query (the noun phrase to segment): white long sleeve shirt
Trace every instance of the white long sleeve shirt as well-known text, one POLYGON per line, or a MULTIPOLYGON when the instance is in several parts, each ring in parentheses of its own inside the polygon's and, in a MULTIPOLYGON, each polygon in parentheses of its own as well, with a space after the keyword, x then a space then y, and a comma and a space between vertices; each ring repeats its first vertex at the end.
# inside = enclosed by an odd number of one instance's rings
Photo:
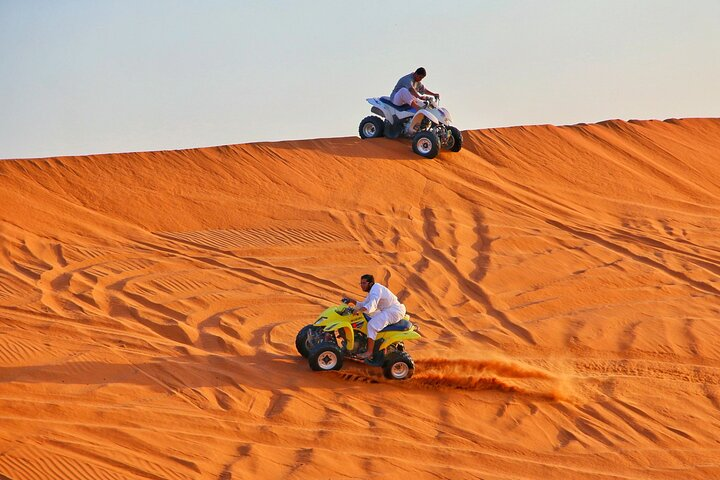
POLYGON ((368 313, 372 314, 376 310, 382 311, 392 308, 403 308, 404 306, 400 303, 395 295, 386 287, 378 283, 374 283, 365 299, 357 304, 358 309, 363 307, 367 309, 368 313))

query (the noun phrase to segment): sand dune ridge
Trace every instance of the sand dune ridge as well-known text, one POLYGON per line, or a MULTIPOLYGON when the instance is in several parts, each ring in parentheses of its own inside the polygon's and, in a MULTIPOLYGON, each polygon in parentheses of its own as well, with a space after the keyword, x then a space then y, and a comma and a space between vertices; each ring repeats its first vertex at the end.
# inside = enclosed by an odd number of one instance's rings
POLYGON ((238 145, 186 150, 1 161, 0 170, 0 479, 123 479, 358 478, 409 475, 418 478, 712 478, 720 476, 720 331, 720 119, 674 119, 665 121, 609 121, 591 125, 515 127, 464 132, 464 150, 428 161, 413 155, 406 141, 346 138, 238 145), (407 346, 417 364, 413 379, 401 383, 384 380, 379 370, 351 362, 339 373, 312 373, 294 349, 295 333, 343 295, 360 296, 357 278, 368 271, 392 288, 406 305, 424 338, 407 346))

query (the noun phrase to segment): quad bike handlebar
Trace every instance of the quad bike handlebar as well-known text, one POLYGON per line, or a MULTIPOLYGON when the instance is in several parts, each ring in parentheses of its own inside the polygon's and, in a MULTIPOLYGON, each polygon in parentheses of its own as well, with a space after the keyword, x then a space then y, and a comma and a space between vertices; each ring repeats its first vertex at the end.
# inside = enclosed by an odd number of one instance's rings
POLYGON ((357 303, 358 302, 354 299, 346 297, 342 297, 341 302, 346 305, 347 305, 346 311, 351 314, 355 313, 355 307, 357 303))
POLYGON ((424 108, 438 108, 439 104, 439 94, 437 97, 433 96, 425 96, 423 101, 425 105, 424 104, 424 108))

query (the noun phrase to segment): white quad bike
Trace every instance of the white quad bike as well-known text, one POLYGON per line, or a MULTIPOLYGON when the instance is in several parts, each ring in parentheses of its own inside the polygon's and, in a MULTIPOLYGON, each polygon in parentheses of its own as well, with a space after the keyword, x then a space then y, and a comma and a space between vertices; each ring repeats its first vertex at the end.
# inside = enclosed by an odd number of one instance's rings
POLYGON ((423 101, 424 107, 418 110, 407 105, 399 106, 392 103, 389 96, 369 98, 366 100, 372 105, 371 112, 379 116, 372 115, 365 118, 359 124, 359 134, 362 139, 382 137, 383 136, 394 139, 400 136, 412 138, 412 148, 415 153, 429 159, 436 157, 441 148, 454 152, 461 151, 463 140, 461 132, 455 127, 450 125, 452 120, 447 109, 438 107, 439 100, 433 97, 423 101))

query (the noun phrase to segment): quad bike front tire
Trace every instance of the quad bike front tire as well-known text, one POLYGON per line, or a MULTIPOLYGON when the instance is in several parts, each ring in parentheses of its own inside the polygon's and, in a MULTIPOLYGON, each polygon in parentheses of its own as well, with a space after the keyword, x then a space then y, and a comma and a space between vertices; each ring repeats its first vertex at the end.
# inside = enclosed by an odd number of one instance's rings
POLYGON ((340 370, 342 367, 344 358, 343 354, 338 346, 329 342, 323 342, 310 352, 308 359, 310 368, 315 371, 319 371, 340 370))
POLYGON ((362 139, 383 137, 384 131, 384 120, 376 116, 368 116, 361 121, 359 127, 359 134, 362 139))
POLYGON ((383 365, 383 373, 385 378, 393 380, 406 380, 411 378, 414 372, 414 363, 411 357, 406 352, 394 351, 387 356, 383 365))
POLYGON ((421 131, 414 136, 412 142, 412 146, 414 153, 429 159, 435 158, 438 154, 440 149, 440 143, 437 135, 431 131, 421 131))
POLYGON ((312 325, 306 325, 300 330, 296 336, 295 343, 296 348, 303 358, 308 358, 309 354, 310 353, 306 342, 308 333, 312 327, 312 325))
POLYGON ((449 129, 449 139, 447 149, 452 152, 459 152, 462 148, 463 142, 463 138, 461 132, 456 127, 450 126, 449 129))

